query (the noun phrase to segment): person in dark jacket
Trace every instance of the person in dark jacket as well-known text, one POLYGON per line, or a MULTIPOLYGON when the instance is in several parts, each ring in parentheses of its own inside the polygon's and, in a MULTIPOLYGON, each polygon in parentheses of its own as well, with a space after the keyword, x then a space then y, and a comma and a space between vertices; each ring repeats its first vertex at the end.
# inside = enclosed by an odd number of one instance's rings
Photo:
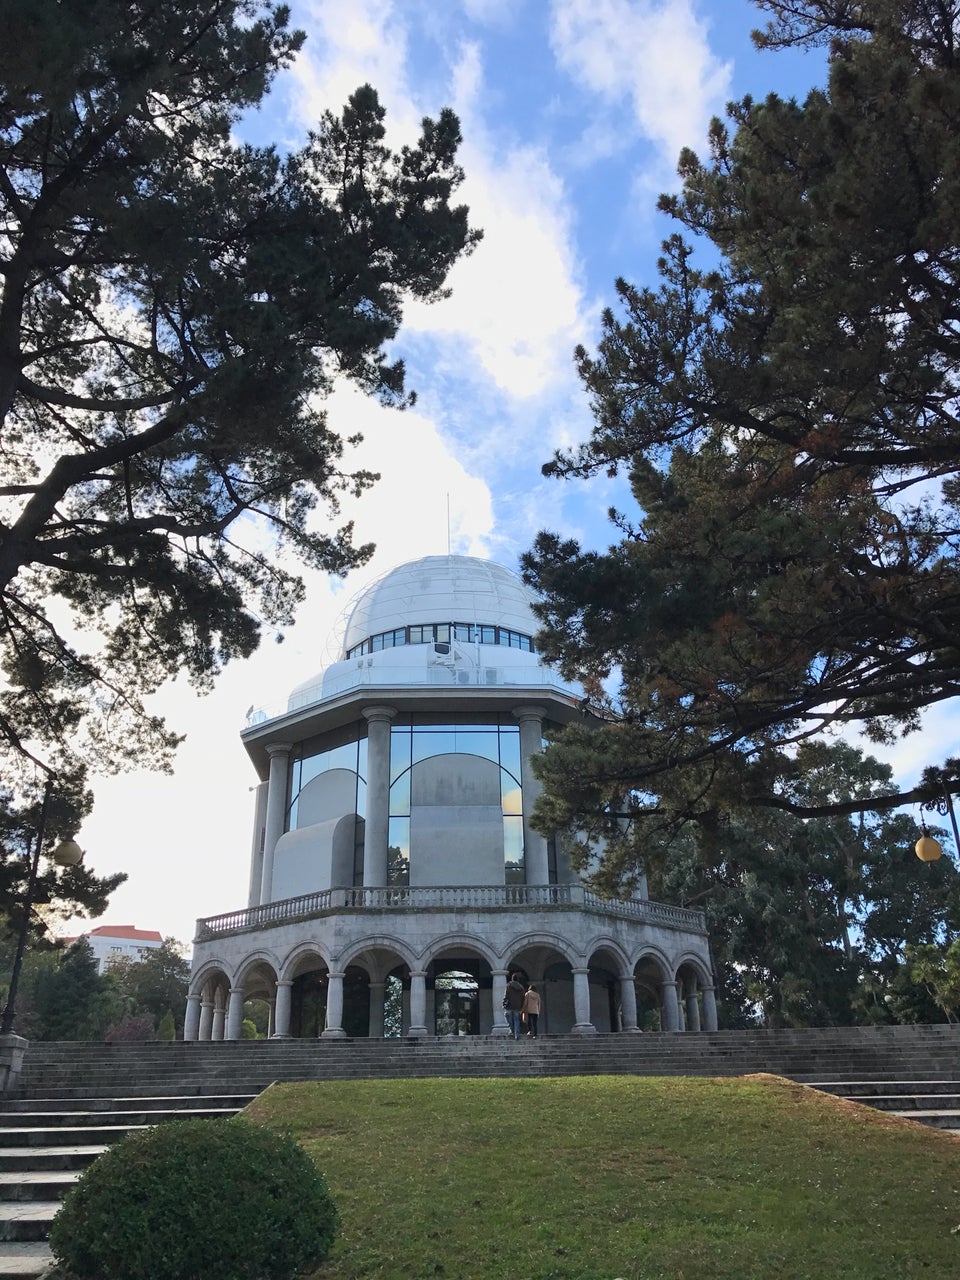
POLYGON ((505 1010, 508 1024, 514 1039, 519 1039, 521 1032, 521 1013, 525 992, 524 986, 519 973, 513 973, 506 986, 505 993, 506 1006, 505 1010))

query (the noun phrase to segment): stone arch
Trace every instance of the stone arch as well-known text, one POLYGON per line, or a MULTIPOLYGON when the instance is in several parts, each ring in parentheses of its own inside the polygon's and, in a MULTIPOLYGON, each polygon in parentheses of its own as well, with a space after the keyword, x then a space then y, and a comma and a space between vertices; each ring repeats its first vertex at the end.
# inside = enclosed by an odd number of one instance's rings
POLYGON ((231 985, 229 967, 218 958, 209 960, 192 976, 188 996, 184 1028, 184 1040, 222 1040, 225 1034, 227 1009, 231 985))
POLYGON ((679 1010, 676 998, 675 975, 675 964, 662 949, 654 945, 644 944, 633 954, 631 967, 637 1010, 637 1021, 641 1030, 675 1031, 679 1029, 679 1010))
POLYGON ((700 956, 688 953, 678 958, 675 965, 675 988, 677 993, 679 1029, 692 1032, 717 1030, 717 1016, 713 978, 700 956))
POLYGON ((592 942, 587 954, 587 988, 589 1000, 589 1022, 598 1033, 609 1033, 636 1025, 635 1011, 630 1005, 629 999, 624 1000, 623 979, 631 976, 628 958, 621 945, 611 937, 597 936, 592 942))
POLYGON ((568 1033, 575 1025, 574 969, 584 967, 583 958, 567 939, 553 933, 532 931, 515 937, 509 950, 504 952, 505 968, 510 972, 520 972, 524 981, 532 983, 541 998, 541 1011, 539 1023, 539 1035, 568 1033))
POLYGON ((312 940, 296 944, 286 955, 279 966, 279 980, 287 980, 295 976, 298 972, 303 971, 304 964, 311 961, 318 962, 320 966, 329 969, 331 961, 329 953, 323 945, 317 941, 312 940))
MULTIPOLYGON (((416 955, 406 942, 388 934, 373 934, 354 941, 341 953, 338 961, 346 975, 357 968, 366 975, 366 999, 367 1025, 364 1035, 375 1038, 400 1038, 409 1026, 410 971, 418 967, 416 955)), ((345 1021, 356 1020, 356 1012, 350 1009, 351 991, 344 989, 345 1021)))
POLYGON ((496 954, 486 940, 467 931, 451 931, 432 940, 420 957, 419 967, 423 974, 424 992, 424 1021, 428 1034, 466 1036, 492 1033, 497 1020, 493 989, 495 972, 499 968, 496 954))

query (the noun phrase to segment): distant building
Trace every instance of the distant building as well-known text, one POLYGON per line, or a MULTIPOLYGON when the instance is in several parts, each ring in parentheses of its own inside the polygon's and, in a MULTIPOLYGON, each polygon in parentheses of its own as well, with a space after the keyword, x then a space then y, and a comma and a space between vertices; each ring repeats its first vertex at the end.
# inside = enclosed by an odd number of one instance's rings
POLYGON ((130 925, 103 925, 81 935, 63 939, 67 946, 83 937, 89 944, 97 961, 101 973, 118 959, 125 958, 139 962, 147 951, 160 947, 163 941, 161 934, 153 930, 142 930, 130 925))
POLYGON ((639 1015, 667 1031, 715 1029, 718 1024, 704 914, 647 900, 644 879, 630 899, 597 897, 572 867, 560 842, 543 836, 531 821, 540 785, 530 765, 549 732, 586 715, 583 690, 568 683, 536 654, 534 594, 508 570, 478 558, 428 556, 389 572, 360 596, 347 622, 337 661, 295 688, 280 713, 251 712, 241 738, 260 779, 250 861, 248 905, 197 923, 184 1039, 236 1039, 241 1033, 244 1000, 261 997, 271 1005, 271 1034, 310 1037, 508 1034, 501 998, 510 972, 536 984, 542 998, 541 1030, 549 1034, 638 1031, 639 1015))

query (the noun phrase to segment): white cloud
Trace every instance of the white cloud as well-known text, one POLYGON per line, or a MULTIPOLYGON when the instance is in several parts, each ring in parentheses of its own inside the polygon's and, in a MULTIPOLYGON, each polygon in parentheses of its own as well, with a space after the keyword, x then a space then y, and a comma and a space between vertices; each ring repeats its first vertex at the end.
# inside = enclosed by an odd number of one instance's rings
POLYGON ((440 306, 414 306, 408 310, 406 324, 410 331, 433 334, 461 347, 456 358, 463 364, 462 344, 466 341, 481 370, 508 396, 524 400, 541 395, 559 379, 569 380, 570 352, 583 333, 584 306, 575 254, 575 233, 568 197, 545 152, 535 145, 512 145, 493 135, 486 124, 483 70, 479 46, 465 45, 453 74, 453 99, 465 132, 462 160, 467 177, 460 195, 470 208, 472 222, 482 228, 485 237, 472 257, 456 265, 448 279, 454 295, 440 306))
POLYGON ((710 51, 705 24, 695 15, 692 0, 552 0, 551 44, 559 65, 580 85, 615 107, 628 102, 638 131, 660 150, 666 163, 674 165, 682 147, 701 145, 709 117, 720 109, 730 92, 731 65, 719 62, 710 51))

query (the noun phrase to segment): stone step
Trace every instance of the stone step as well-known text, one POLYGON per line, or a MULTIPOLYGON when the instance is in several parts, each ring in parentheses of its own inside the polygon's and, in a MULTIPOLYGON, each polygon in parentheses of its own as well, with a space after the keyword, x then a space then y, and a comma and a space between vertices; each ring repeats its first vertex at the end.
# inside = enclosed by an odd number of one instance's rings
POLYGON ((0 1148, 0 1172, 26 1171, 77 1170, 86 1167, 107 1148, 106 1144, 90 1143, 78 1144, 71 1146, 60 1145, 11 1148, 0 1148))
POLYGON ((18 1128, 28 1130, 38 1129, 49 1130, 68 1127, 101 1128, 105 1127, 126 1129, 149 1126, 166 1121, 183 1118, 187 1115, 200 1118, 225 1118, 236 1114, 236 1107, 191 1107, 188 1112, 185 1108, 174 1109, 108 1110, 104 1109, 23 1111, 7 1113, 0 1112, 0 1146, 5 1131, 18 1128))
POLYGON ((37 1242, 46 1240, 54 1217, 60 1208, 60 1200, 17 1202, 0 1202, 0 1241, 37 1242))
POLYGON ((60 1200, 78 1179, 81 1170, 68 1170, 28 1171, 0 1171, 0 1201, 60 1200))
POLYGON ((37 1277, 42 1277, 54 1264, 54 1260, 46 1241, 40 1242, 7 1242, 0 1246, 0 1280, 32 1280, 37 1277))
POLYGON ((226 1110, 234 1113, 249 1104, 257 1094, 250 1092, 244 1094, 174 1095, 167 1094, 97 1097, 93 1096, 64 1098, 42 1097, 5 1099, 0 1117, 0 1123, 5 1123, 7 1117, 25 1113, 64 1113, 79 1109, 89 1112, 102 1112, 134 1109, 145 1112, 162 1112, 181 1113, 187 1109, 193 1110, 199 1106, 203 1109, 226 1110))
POLYGON ((108 1145, 117 1141, 128 1133, 150 1127, 145 1125, 76 1125, 72 1124, 58 1124, 54 1127, 44 1126, 0 1129, 0 1153, 8 1149, 39 1147, 74 1146, 78 1144, 93 1144, 108 1145))

